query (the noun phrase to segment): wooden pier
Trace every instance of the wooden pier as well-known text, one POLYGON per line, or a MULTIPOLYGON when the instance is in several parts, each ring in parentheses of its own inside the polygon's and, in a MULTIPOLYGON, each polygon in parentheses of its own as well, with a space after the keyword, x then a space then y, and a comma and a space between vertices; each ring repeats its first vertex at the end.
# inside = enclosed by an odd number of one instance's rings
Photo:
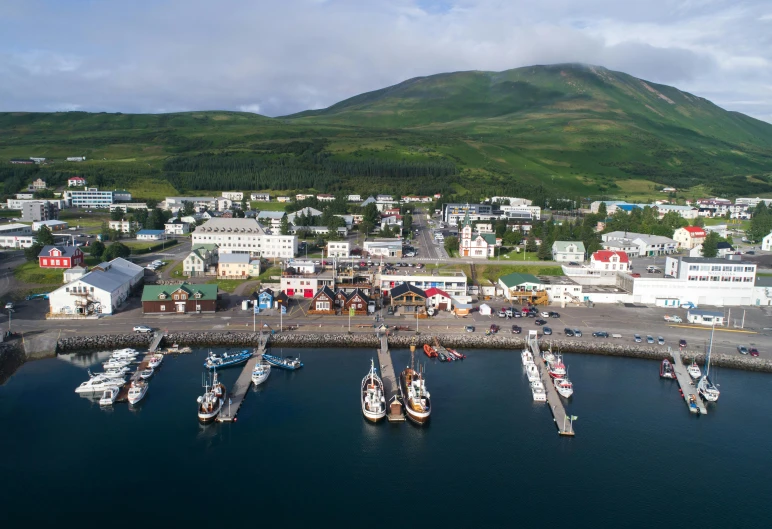
POLYGON ((527 342, 532 354, 546 392, 547 402, 553 415, 553 419, 557 427, 559 435, 564 436, 575 436, 572 423, 554 386, 551 378, 541 357, 538 341, 535 337, 529 336, 527 342))
POLYGON ((149 347, 149 353, 155 353, 160 345, 160 344, 166 334, 158 331, 153 334, 154 335, 153 339, 149 347))
POLYGON ((707 414, 707 409, 698 392, 696 384, 688 373, 686 366, 683 363, 680 350, 669 350, 674 360, 673 365, 677 380, 682 391, 683 396, 688 408, 691 413, 698 413, 703 415, 707 414), (696 403, 696 408, 690 405, 690 401, 696 403))
POLYGON ((268 336, 261 333, 258 347, 256 352, 245 364, 241 373, 234 385, 231 391, 226 394, 226 400, 221 411, 216 418, 216 422, 235 422, 239 411, 248 391, 252 384, 252 372, 257 363, 262 360, 268 340, 268 336))
POLYGON ((403 422, 406 420, 404 415, 395 373, 390 352, 388 348, 387 337, 386 333, 379 333, 380 343, 381 345, 377 352, 380 366, 380 373, 384 388, 386 400, 389 404, 389 408, 387 418, 390 422, 403 422))
POLYGON ((128 402, 128 393, 131 386, 134 381, 141 379, 140 374, 143 370, 149 369, 149 359, 143 359, 139 364, 135 372, 132 373, 128 381, 121 388, 116 398, 116 402, 128 402))

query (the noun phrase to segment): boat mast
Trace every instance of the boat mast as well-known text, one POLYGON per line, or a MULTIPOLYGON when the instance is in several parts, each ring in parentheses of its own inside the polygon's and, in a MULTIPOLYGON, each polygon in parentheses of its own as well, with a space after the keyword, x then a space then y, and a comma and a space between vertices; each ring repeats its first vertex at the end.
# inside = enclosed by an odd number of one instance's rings
POLYGON ((715 322, 712 327, 711 335, 708 352, 707 354, 706 367, 706 373, 705 375, 706 379, 709 375, 710 365, 710 358, 712 349, 712 345, 715 328, 715 322))

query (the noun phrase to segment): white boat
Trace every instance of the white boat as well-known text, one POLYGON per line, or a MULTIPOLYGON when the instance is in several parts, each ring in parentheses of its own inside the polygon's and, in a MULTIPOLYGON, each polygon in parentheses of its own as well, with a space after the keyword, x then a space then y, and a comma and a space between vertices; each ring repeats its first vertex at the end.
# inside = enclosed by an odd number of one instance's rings
POLYGON ((541 402, 546 402, 547 398, 545 389, 543 383, 539 380, 531 381, 530 385, 534 401, 541 402))
POLYGON ((708 402, 716 402, 720 396, 720 392, 717 385, 712 382, 709 376, 710 374, 710 361, 712 348, 713 334, 716 326, 713 326, 709 347, 706 360, 706 372, 698 382, 697 387, 700 395, 708 402))
POLYGON ((554 361, 555 357, 551 350, 544 350, 546 351, 542 351, 542 356, 543 360, 547 363, 554 361))
POLYGON ((198 406, 198 417, 201 422, 207 423, 213 421, 221 411, 223 404, 223 399, 218 398, 213 391, 209 387, 206 383, 204 395, 197 398, 198 406))
POLYGON ((117 385, 123 385, 120 380, 99 376, 95 376, 87 381, 80 384, 75 390, 76 393, 83 394, 89 394, 100 393, 109 388, 114 387, 117 385))
POLYGON ((255 365, 252 374, 252 381, 255 386, 262 384, 269 376, 271 372, 271 368, 270 364, 264 363, 259 363, 255 365))
POLYGON ((153 376, 154 372, 154 371, 151 367, 140 372, 140 378, 144 380, 147 380, 153 376))
POLYGON ((136 358, 139 353, 133 349, 122 349, 114 351, 111 355, 111 358, 121 360, 132 360, 136 359, 136 358))
POLYGON ((696 364, 696 358, 687 368, 688 374, 695 380, 701 379, 702 373, 700 367, 696 364))
POLYGON ((533 356, 531 352, 527 350, 523 350, 521 353, 521 359, 523 366, 525 366, 529 363, 533 363, 533 356))
POLYGON ((564 377, 565 378, 557 378, 553 380, 554 387, 561 396, 565 398, 569 398, 573 393, 573 388, 572 384, 568 378, 564 377))
POLYGON ((131 361, 127 360, 111 359, 102 364, 104 369, 109 369, 126 367, 130 365, 131 361))
POLYGON ((385 417, 387 408, 386 403, 382 380, 378 376, 375 371, 374 362, 371 358, 371 368, 368 374, 363 378, 361 387, 362 391, 362 411, 366 419, 373 422, 377 422, 385 417))
POLYGON ((119 380, 122 384, 125 380, 126 375, 127 377, 127 372, 120 370, 107 370, 101 373, 92 373, 89 369, 88 373, 90 378, 97 378, 119 380))
POLYGON ((105 370, 103 374, 111 376, 116 375, 126 376, 131 370, 128 366, 123 366, 125 367, 117 368, 110 368, 105 370))
POLYGON ((159 367, 163 361, 164 357, 163 355, 159 354, 155 354, 151 355, 147 358, 148 362, 148 367, 152 369, 155 369, 159 367))
POLYGON ((565 377, 566 373, 566 368, 563 363, 562 359, 559 355, 555 355, 553 359, 548 362, 548 369, 549 375, 553 378, 561 378, 565 377))
POLYGON ((117 386, 113 386, 107 388, 103 390, 102 396, 99 401, 99 406, 112 406, 116 399, 118 395, 120 388, 117 386))
POLYGON ((540 373, 536 364, 532 362, 526 365, 526 371, 529 382, 537 381, 541 379, 540 373))
POLYGON ((128 399, 129 403, 133 405, 136 404, 142 400, 147 392, 149 385, 147 382, 140 380, 132 382, 131 386, 128 392, 128 399))

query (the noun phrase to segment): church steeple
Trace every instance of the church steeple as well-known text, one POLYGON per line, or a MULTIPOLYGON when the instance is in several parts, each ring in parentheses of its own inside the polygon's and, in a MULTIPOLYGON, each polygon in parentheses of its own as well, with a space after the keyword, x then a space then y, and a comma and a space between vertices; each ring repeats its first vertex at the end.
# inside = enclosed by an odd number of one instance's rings
POLYGON ((471 227, 472 223, 469 216, 469 205, 467 205, 464 218, 463 219, 461 225, 462 229, 467 226, 471 227))

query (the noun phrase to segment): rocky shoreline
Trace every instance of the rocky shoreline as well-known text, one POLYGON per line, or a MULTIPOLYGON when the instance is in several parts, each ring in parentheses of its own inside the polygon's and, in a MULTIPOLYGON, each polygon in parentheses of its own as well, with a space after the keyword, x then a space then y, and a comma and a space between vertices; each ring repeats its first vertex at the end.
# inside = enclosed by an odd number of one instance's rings
MULTIPOLYGON (((523 349, 526 338, 517 336, 458 334, 416 335, 408 333, 394 333, 387 338, 390 348, 407 348, 414 341, 419 348, 436 337, 443 346, 461 349, 523 349)), ((575 353, 660 360, 669 356, 666 350, 641 344, 622 344, 611 341, 600 342, 565 339, 541 340, 542 347, 552 345, 553 349, 575 353)), ((290 333, 272 335, 271 345, 283 347, 340 347, 377 348, 380 342, 374 333, 290 333)), ((251 347, 257 345, 259 333, 245 332, 211 331, 171 333, 164 337, 162 345, 199 346, 230 346, 251 347)), ((148 347, 153 335, 129 334, 123 335, 79 336, 60 339, 57 343, 57 353, 65 353, 83 350, 108 349, 127 347, 148 347)), ((718 367, 761 372, 772 372, 772 361, 767 359, 719 354, 713 354, 712 364, 718 367)), ((704 353, 688 354, 689 359, 695 356, 698 363, 704 363, 704 353)))

